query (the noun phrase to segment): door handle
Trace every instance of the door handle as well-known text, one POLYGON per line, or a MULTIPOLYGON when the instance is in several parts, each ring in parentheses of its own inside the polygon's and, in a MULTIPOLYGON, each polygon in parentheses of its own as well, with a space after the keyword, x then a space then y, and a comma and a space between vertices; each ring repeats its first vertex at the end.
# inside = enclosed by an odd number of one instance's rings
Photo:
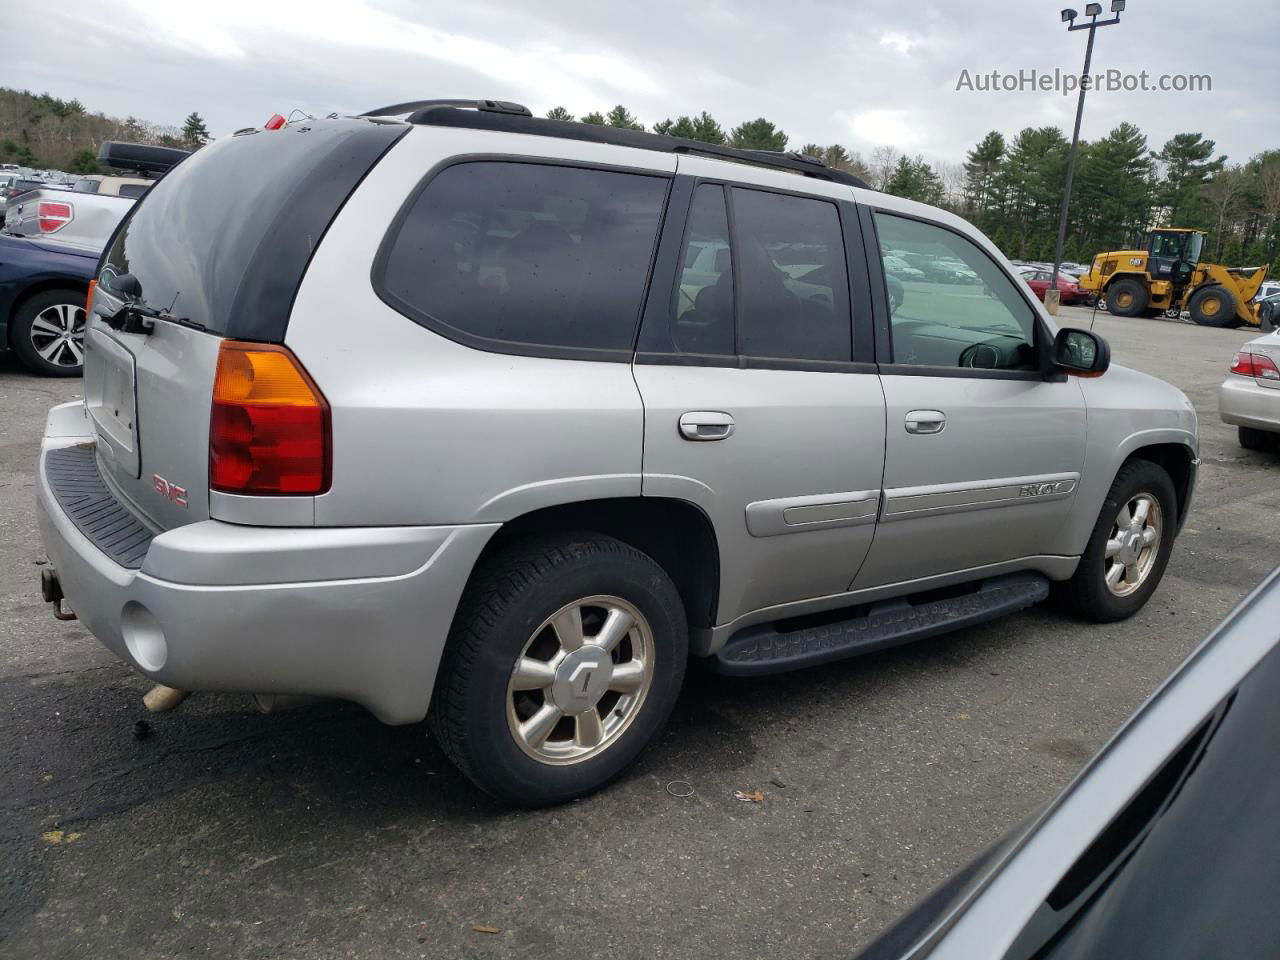
POLYGON ((716 411, 691 411, 683 414, 679 419, 679 431, 685 439, 695 441, 707 441, 722 440, 732 436, 735 428, 734 418, 728 413, 716 411))
POLYGON ((923 435, 942 433, 946 425, 946 416, 944 412, 933 410, 912 410, 905 415, 905 428, 908 433, 923 435))

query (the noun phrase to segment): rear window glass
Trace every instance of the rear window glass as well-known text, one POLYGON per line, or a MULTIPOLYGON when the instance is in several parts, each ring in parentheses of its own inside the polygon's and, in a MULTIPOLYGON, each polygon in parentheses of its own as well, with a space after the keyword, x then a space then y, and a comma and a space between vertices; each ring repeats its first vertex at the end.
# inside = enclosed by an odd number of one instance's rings
POLYGON ((142 184, 122 184, 119 188, 119 196, 129 198, 137 198, 143 196, 148 190, 150 185, 142 184))
POLYGON ((97 193, 100 186, 100 182, 95 180, 82 180, 76 182, 72 188, 74 192, 89 193, 97 193))
POLYGON ((112 276, 129 272, 138 280, 146 304, 200 324, 213 333, 240 339, 274 341, 283 339, 293 299, 316 244, 353 189, 386 149, 409 129, 407 125, 343 118, 292 124, 278 131, 250 130, 219 139, 182 162, 154 184, 134 206, 105 256, 100 282, 110 291, 112 276))
POLYGON ((493 351, 578 356, 584 351, 631 351, 668 183, 664 177, 534 163, 470 162, 450 166, 432 178, 400 219, 380 257, 378 287, 385 300, 412 319, 458 341, 493 351))

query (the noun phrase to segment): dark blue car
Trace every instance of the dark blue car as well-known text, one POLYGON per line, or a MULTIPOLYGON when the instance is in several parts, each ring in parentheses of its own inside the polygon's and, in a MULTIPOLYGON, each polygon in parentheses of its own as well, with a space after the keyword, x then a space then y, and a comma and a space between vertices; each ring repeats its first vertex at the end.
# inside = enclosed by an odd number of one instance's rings
POLYGON ((35 239, 0 234, 0 350, 11 348, 27 366, 37 373, 53 376, 72 376, 81 374, 84 349, 85 308, 89 282, 95 275, 99 253, 78 252, 68 247, 35 239))

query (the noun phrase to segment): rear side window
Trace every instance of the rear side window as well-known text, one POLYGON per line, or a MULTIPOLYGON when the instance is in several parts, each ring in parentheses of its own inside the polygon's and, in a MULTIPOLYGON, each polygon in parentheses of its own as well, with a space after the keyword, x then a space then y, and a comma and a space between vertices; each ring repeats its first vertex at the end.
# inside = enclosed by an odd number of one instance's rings
POLYGON ((127 198, 138 198, 144 195, 149 188, 149 185, 139 184, 122 184, 119 188, 119 196, 127 198))
POLYGON ((735 352, 735 321, 731 249, 723 186, 716 184, 702 184, 695 191, 688 221, 680 276, 673 293, 671 316, 671 339, 676 352, 709 355, 729 355, 735 352))
POLYGON ((479 161, 456 164, 435 175, 404 212, 384 244, 374 282, 386 302, 422 325, 469 345, 502 352, 629 360, 669 181, 663 177, 548 164, 479 161))

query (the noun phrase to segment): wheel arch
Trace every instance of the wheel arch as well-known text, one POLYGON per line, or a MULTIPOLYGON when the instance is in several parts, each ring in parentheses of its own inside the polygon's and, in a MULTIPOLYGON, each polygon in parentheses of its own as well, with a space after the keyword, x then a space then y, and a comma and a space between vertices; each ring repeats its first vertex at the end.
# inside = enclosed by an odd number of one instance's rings
POLYGON ((493 553, 530 536, 559 532, 594 532, 613 537, 646 553, 667 571, 682 598, 691 630, 706 630, 714 625, 717 610, 720 566, 718 542, 712 521, 701 508, 684 499, 636 496, 597 499, 546 506, 526 512, 504 523, 486 545, 473 570, 478 570, 493 553))
POLYGON ((1161 467, 1171 478, 1177 498, 1178 516, 1176 529, 1180 531, 1188 514, 1194 485, 1196 458, 1194 452, 1187 444, 1178 442, 1162 442, 1140 446, 1128 453, 1121 465, 1136 460, 1145 460, 1161 467))

